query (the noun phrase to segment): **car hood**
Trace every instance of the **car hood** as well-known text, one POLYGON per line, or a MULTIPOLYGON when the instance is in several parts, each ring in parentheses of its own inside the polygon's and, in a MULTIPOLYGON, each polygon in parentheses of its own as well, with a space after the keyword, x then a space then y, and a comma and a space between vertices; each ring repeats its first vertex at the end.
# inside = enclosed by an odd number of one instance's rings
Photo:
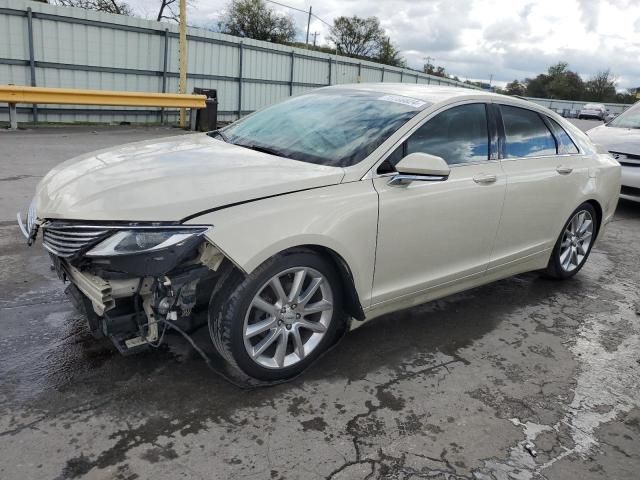
POLYGON ((262 153, 214 139, 203 133, 133 143, 80 156, 58 165, 45 176, 38 186, 34 205, 39 219, 47 218, 110 221, 177 221, 203 211, 260 198, 340 183, 344 175, 343 168, 317 165, 262 153))
POLYGON ((601 145, 609 151, 635 155, 640 155, 640 129, 619 128, 602 125, 588 131, 587 134, 594 143, 601 145))

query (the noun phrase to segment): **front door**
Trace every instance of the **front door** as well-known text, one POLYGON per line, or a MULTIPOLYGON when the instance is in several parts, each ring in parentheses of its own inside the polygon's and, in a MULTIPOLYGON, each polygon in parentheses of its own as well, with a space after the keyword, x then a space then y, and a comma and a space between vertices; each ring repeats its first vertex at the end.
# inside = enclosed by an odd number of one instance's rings
POLYGON ((441 181, 416 181, 404 186, 389 186, 390 175, 374 177, 374 185, 379 195, 379 217, 378 238, 372 300, 372 307, 410 294, 414 295, 465 277, 482 276, 488 265, 501 214, 506 182, 499 161, 492 158, 485 104, 474 103, 452 107, 431 118, 410 136, 388 159, 392 165, 409 153, 422 152, 443 157, 452 168, 448 179, 441 181))

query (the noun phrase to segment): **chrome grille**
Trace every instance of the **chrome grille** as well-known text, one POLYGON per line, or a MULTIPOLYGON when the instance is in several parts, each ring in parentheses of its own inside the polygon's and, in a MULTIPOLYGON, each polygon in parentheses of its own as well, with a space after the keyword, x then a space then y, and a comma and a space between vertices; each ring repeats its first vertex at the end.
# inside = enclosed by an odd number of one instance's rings
POLYGON ((104 238, 112 231, 99 226, 95 226, 60 224, 53 222, 47 222, 42 225, 43 233, 43 244, 46 249, 57 256, 65 258, 71 257, 83 251, 97 243, 104 238))
POLYGON ((639 155, 610 151, 612 155, 621 165, 631 167, 640 167, 640 155, 639 155))

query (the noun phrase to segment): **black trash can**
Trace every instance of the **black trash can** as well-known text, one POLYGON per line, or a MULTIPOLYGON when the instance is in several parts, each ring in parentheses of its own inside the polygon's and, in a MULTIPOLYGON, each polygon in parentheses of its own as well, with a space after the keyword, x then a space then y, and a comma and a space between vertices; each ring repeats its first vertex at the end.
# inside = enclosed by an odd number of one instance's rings
POLYGON ((193 93, 196 94, 206 95, 206 107, 203 109, 198 109, 196 119, 196 129, 199 131, 209 131, 217 129, 217 111, 218 107, 217 90, 215 89, 201 88, 195 87, 193 93))

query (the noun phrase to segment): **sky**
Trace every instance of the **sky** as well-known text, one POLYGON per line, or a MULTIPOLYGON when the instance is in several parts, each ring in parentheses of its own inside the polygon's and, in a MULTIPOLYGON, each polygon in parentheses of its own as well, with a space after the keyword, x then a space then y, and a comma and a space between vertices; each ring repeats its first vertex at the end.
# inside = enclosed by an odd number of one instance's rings
MULTIPOLYGON (((421 68, 428 56, 432 58, 431 62, 445 67, 447 72, 463 79, 488 81, 491 77, 494 85, 502 86, 510 80, 536 76, 558 61, 565 61, 586 80, 597 71, 609 68, 618 80, 618 89, 640 87, 640 0, 396 0, 390 1, 358 0, 325 0, 316 3, 303 0, 279 0, 277 1, 305 11, 313 5, 313 13, 330 24, 338 16, 376 16, 411 68, 421 68)), ((191 4, 187 11, 188 23, 199 26, 215 28, 230 0, 189 0, 191 4)), ((127 0, 137 14, 149 18, 156 16, 160 0, 127 0)), ((291 15, 298 28, 298 39, 304 42, 308 15, 271 3, 276 11, 291 15)), ((326 44, 329 27, 312 16, 310 31, 318 33, 318 44, 326 44)))

